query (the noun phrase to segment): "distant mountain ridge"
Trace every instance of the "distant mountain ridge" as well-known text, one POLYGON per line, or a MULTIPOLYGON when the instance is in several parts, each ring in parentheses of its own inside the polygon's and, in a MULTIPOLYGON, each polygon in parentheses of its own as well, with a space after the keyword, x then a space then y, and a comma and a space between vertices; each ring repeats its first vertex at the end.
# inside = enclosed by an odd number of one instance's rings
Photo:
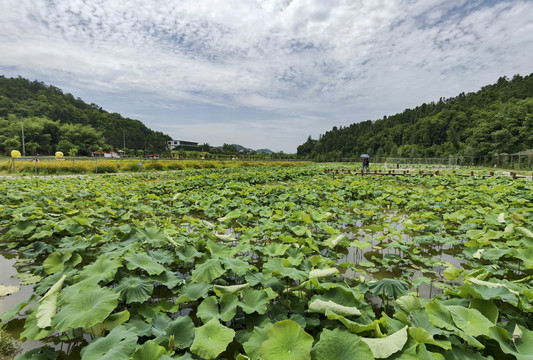
POLYGON ((515 153, 533 148, 533 74, 525 76, 516 75, 511 79, 502 76, 495 84, 486 86, 474 93, 462 93, 455 97, 447 99, 442 98, 437 102, 425 103, 413 109, 407 109, 401 113, 373 121, 369 120, 330 130, 316 139, 310 138, 296 149, 299 158, 323 161, 335 161, 345 159, 358 159, 360 154, 367 153, 374 157, 437 157, 456 156, 479 157, 502 153, 515 153))

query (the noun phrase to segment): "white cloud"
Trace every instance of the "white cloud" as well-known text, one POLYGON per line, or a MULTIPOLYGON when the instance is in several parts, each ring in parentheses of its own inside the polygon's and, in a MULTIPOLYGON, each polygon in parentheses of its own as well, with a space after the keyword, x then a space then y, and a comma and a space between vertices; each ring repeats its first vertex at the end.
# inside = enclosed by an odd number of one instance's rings
POLYGON ((131 1, 105 0, 0 0, 0 12, 4 14, 0 27, 0 67, 8 76, 19 75, 46 80, 78 96, 86 95, 103 101, 100 105, 110 111, 133 114, 123 97, 131 97, 130 102, 139 104, 134 113, 148 125, 178 137, 174 125, 179 116, 179 133, 189 130, 191 136, 207 135, 209 143, 240 142, 269 143, 274 150, 294 151, 310 134, 317 136, 335 126, 390 115, 421 103, 455 95, 462 91, 474 91, 504 75, 531 73, 530 56, 533 51, 533 2, 525 0, 506 1, 426 0, 381 1, 359 0, 263 0, 251 1, 237 0, 131 1), (224 109, 232 109, 235 119, 222 130, 213 131, 213 118, 224 109), (263 114, 252 126, 245 115, 247 108, 263 114), (197 116, 194 105, 211 109, 197 116), (148 95, 152 102, 140 101, 138 97, 148 95))

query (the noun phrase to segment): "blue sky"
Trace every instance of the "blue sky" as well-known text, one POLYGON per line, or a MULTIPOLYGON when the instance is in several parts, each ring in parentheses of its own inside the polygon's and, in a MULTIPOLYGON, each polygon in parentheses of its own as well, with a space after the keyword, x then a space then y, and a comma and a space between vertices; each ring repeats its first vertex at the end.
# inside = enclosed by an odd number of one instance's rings
POLYGON ((140 120, 152 129, 162 131, 177 139, 217 145, 235 143, 255 149, 264 148, 291 153, 311 135, 314 139, 332 128, 366 120, 375 120, 439 98, 477 90, 502 76, 525 75, 533 73, 533 1, 395 0, 153 0, 0 0, 0 73, 7 77, 20 76, 54 85, 89 103, 95 103, 107 110, 140 120))

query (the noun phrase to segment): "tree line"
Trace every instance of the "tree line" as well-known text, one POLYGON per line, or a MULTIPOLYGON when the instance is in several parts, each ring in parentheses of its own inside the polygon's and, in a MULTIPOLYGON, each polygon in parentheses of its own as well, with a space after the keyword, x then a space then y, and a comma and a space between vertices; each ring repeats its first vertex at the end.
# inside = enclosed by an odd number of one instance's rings
POLYGON ((68 93, 64 93, 59 88, 36 81, 32 81, 19 77, 10 79, 0 75, 0 153, 6 154, 15 149, 22 150, 22 131, 24 131, 26 155, 50 155, 57 151, 82 155, 88 155, 95 150, 112 151, 126 147, 137 152, 141 150, 150 153, 161 153, 167 150, 166 142, 171 139, 169 135, 149 129, 140 121, 123 117, 117 113, 110 113, 95 104, 88 104, 68 93))
POLYGON ((413 109, 407 109, 401 113, 373 121, 369 120, 352 124, 347 127, 336 127, 322 135, 317 139, 308 138, 306 142, 297 148, 297 154, 299 158, 323 161, 336 161, 348 159, 358 159, 360 154, 366 153, 378 157, 410 157, 483 156, 518 152, 533 148, 533 74, 525 76, 516 75, 511 79, 502 76, 495 84, 486 86, 473 93, 463 93, 448 99, 442 98, 437 102, 425 103, 413 109))

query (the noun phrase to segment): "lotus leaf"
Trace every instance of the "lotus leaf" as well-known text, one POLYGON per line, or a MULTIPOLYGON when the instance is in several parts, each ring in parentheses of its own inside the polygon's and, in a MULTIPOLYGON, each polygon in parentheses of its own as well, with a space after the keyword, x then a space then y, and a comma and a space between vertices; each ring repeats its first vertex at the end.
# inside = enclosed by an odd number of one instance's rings
POLYGON ((245 284, 233 285, 226 286, 218 285, 214 285, 213 288, 218 297, 222 296, 222 294, 234 294, 240 291, 241 290, 246 288, 250 286, 250 284, 246 283, 245 284))
POLYGON ((192 272, 192 276, 191 278, 193 282, 204 282, 211 283, 215 279, 223 275, 227 271, 222 268, 221 263, 218 259, 209 259, 203 263, 196 266, 196 267, 192 272))
POLYGON ((58 355, 58 353, 53 349, 48 346, 44 346, 39 348, 33 349, 27 352, 16 358, 16 360, 53 360, 57 359, 58 355))
POLYGON ((384 294, 386 298, 391 298, 395 299, 407 293, 409 288, 407 283, 403 280, 395 279, 384 278, 374 283, 369 284, 369 289, 373 294, 378 295, 384 294))
POLYGON ((52 316, 56 314, 57 304, 58 297, 62 286, 65 279, 67 275, 63 275, 49 290, 39 301, 39 306, 37 310, 36 316, 38 321, 37 324, 40 328, 44 329, 51 326, 51 320, 52 316))
POLYGON ((91 287, 71 286, 64 290, 59 299, 59 305, 61 308, 52 319, 52 327, 58 331, 65 331, 69 329, 82 327, 83 328, 88 328, 104 321, 117 306, 119 294, 109 289, 95 286, 91 287))
POLYGON ((498 319, 499 313, 497 305, 491 301, 480 299, 475 298, 470 301, 470 308, 478 310, 478 311, 493 323, 496 323, 498 319))
POLYGON ((43 263, 44 268, 47 274, 51 274, 64 271, 65 269, 69 269, 80 263, 82 259, 80 255, 76 253, 73 254, 69 251, 63 252, 55 251, 46 258, 43 263))
POLYGON ((224 351, 231 342, 235 335, 235 331, 220 324, 217 319, 213 319, 201 327, 195 329, 195 338, 190 348, 191 352, 205 359, 214 359, 224 351))
POLYGON ((335 275, 339 273, 339 270, 335 268, 325 268, 323 269, 316 269, 312 270, 309 274, 309 278, 311 279, 316 278, 318 279, 327 277, 335 275))
POLYGON ((189 347, 192 343, 194 338, 195 330, 192 320, 189 316, 181 316, 167 323, 164 329, 160 329, 159 334, 155 340, 159 344, 165 345, 169 340, 172 335, 174 338, 174 346, 182 349, 189 347))
POLYGON ((418 310, 422 308, 422 305, 419 297, 414 296, 410 295, 405 295, 396 299, 396 304, 398 304, 403 311, 407 313, 411 313, 411 311, 418 310))
POLYGON ((122 278, 114 290, 120 293, 120 299, 124 301, 128 304, 135 302, 141 303, 147 300, 151 297, 154 287, 153 283, 150 279, 137 276, 127 276, 129 277, 122 278))
POLYGON ((167 353, 167 350, 163 347, 159 345, 154 341, 149 340, 137 349, 133 356, 133 360, 157 360, 161 359, 161 357, 167 353))
POLYGON ((270 323, 267 323, 262 327, 255 326, 252 332, 246 341, 242 343, 245 351, 249 358, 254 360, 259 359, 259 350, 261 343, 267 339, 268 332, 274 325, 270 323))
POLYGON ((258 290, 247 288, 242 291, 242 300, 239 305, 247 315, 256 312, 259 314, 264 314, 271 299, 269 297, 266 291, 262 290, 258 290))
POLYGON ((368 345, 358 336, 339 329, 330 330, 324 329, 320 335, 320 340, 312 347, 311 354, 313 359, 322 360, 348 360, 367 359, 372 360, 374 357, 372 352, 368 345))
POLYGON ((13 294, 19 291, 20 289, 20 287, 19 286, 7 285, 9 286, 1 285, 0 283, 0 298, 8 295, 13 294))
POLYGON ((329 301, 325 301, 318 299, 316 299, 309 304, 309 312, 315 312, 325 314, 327 310, 339 315, 346 316, 360 316, 361 312, 355 307, 349 307, 338 304, 330 300, 329 301))
POLYGON ((128 252, 124 258, 127 262, 126 265, 129 270, 134 270, 140 268, 144 270, 151 275, 158 275, 165 271, 165 267, 158 263, 150 256, 144 252, 128 252))
POLYGON ((450 341, 436 340, 434 339, 432 334, 429 333, 426 329, 418 327, 411 327, 407 329, 409 334, 417 343, 424 344, 428 344, 438 346, 446 350, 450 350, 452 347, 450 341))
POLYGON ((190 283, 185 285, 180 289, 179 294, 180 295, 177 301, 179 303, 191 301, 207 297, 208 292, 211 288, 210 284, 203 282, 198 283, 190 283))
POLYGON ((267 339, 260 345, 259 354, 261 360, 302 360, 311 359, 311 350, 313 342, 313 337, 304 331, 300 325, 291 320, 284 320, 275 323, 273 327, 269 331, 267 335, 267 339))
POLYGON ((113 280, 117 271, 122 265, 122 261, 118 258, 114 257, 113 255, 109 256, 103 256, 100 257, 92 263, 85 266, 80 273, 76 276, 75 281, 81 281, 89 279, 96 284, 100 281, 109 282, 113 280))
POLYGON ((169 236, 159 229, 157 227, 155 224, 148 222, 144 223, 142 228, 137 229, 138 233, 152 245, 155 247, 160 247, 164 246, 170 242, 171 244, 173 241, 169 236))
POLYGON ((461 306, 449 306, 447 307, 451 314, 454 322, 457 327, 462 330, 473 336, 485 335, 488 336, 489 334, 489 328, 493 326, 493 323, 490 321, 477 310, 465 308, 461 306))
POLYGON ((84 360, 129 360, 136 349, 137 345, 137 336, 127 330, 122 326, 120 326, 115 328, 105 337, 96 338, 81 350, 81 355, 84 360))
POLYGON ((370 348, 375 358, 386 358, 395 353, 401 350, 406 343, 408 338, 408 331, 407 333, 408 326, 406 326, 398 331, 390 335, 383 338, 362 338, 362 341, 367 344, 370 348))

